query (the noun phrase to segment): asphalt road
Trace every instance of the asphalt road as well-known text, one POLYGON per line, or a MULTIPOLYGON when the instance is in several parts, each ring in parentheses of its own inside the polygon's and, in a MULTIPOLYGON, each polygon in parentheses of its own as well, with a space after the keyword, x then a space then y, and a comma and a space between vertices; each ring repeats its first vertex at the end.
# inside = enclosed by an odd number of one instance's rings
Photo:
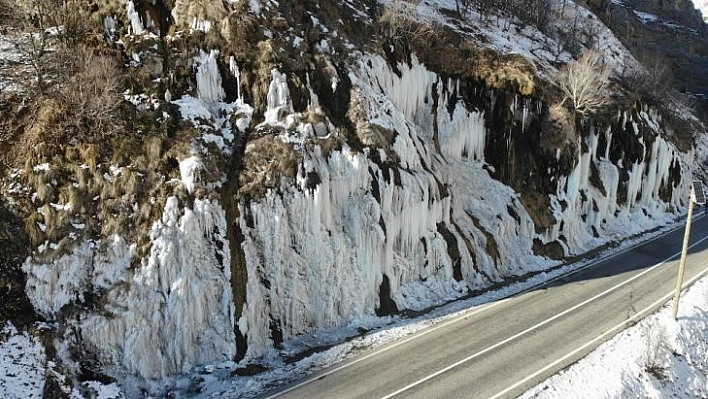
MULTIPOLYGON (((680 229, 593 264, 588 268, 518 295, 473 309, 457 319, 450 320, 384 347, 363 354, 342 364, 270 393, 264 397, 293 398, 472 398, 515 397, 577 360, 636 320, 649 314, 671 299, 675 284, 684 231, 680 229)), ((707 272, 708 261, 708 216, 693 221, 689 254, 686 264, 685 286, 707 272)))

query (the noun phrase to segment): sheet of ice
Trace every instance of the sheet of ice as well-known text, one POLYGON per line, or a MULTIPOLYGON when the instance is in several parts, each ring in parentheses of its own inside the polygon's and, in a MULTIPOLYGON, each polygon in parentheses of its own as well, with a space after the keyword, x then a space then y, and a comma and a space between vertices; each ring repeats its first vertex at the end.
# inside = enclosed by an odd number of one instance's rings
POLYGON ((83 302, 87 293, 96 292, 119 282, 123 273, 129 266, 135 247, 127 244, 120 236, 114 236, 108 239, 104 249, 94 241, 86 241, 80 244, 69 254, 50 262, 35 262, 29 257, 23 265, 23 271, 27 274, 26 292, 35 309, 44 316, 50 319, 56 316, 63 306, 75 302, 83 302))
MULTIPOLYGON (((232 372, 239 365, 227 362, 216 365, 215 379, 199 386, 204 398, 216 398, 236 396, 245 398, 254 397, 273 387, 302 379, 309 375, 325 368, 330 368, 346 360, 361 354, 361 350, 373 350, 426 328, 451 319, 464 316, 467 312, 473 312, 479 305, 510 296, 558 276, 588 265, 593 260, 586 260, 580 263, 566 265, 548 272, 542 272, 527 279, 473 298, 455 302, 436 309, 422 317, 410 319, 395 317, 384 317, 358 318, 344 326, 309 334, 284 344, 283 353, 291 354, 314 347, 320 347, 335 343, 341 343, 331 348, 318 352, 296 363, 284 364, 271 364, 271 370, 250 377, 233 377, 232 372), (359 328, 371 329, 369 333, 360 336, 359 328)), ((618 247, 600 254, 600 258, 608 256, 675 228, 671 225, 644 236, 621 242, 618 247)), ((194 375, 203 374, 201 369, 194 369, 194 375)))
POLYGON ((145 30, 142 19, 136 10, 134 2, 131 0, 126 1, 126 11, 128 18, 130 22, 130 26, 132 30, 132 34, 141 35, 145 30))
POLYGON ((656 15, 639 11, 635 10, 634 9, 634 13, 644 24, 648 23, 655 22, 659 19, 656 15))
POLYGON ((276 325, 286 342, 306 333, 345 325, 352 320, 371 316, 380 305, 379 289, 386 276, 393 299, 399 309, 421 309, 460 297, 470 288, 482 288, 507 276, 528 271, 548 262, 532 255, 533 223, 511 189, 492 179, 481 162, 485 131, 483 117, 458 105, 457 113, 468 122, 468 126, 458 125, 449 116, 433 119, 433 107, 447 108, 447 99, 434 106, 429 93, 439 78, 415 61, 410 66, 400 65, 401 75, 396 75, 380 57, 369 56, 352 78, 359 94, 362 108, 371 121, 398 132, 393 147, 402 165, 399 170, 384 169, 368 158, 368 151, 355 152, 346 146, 323 157, 318 146, 312 151, 303 150, 304 159, 298 170, 295 188, 285 182, 277 192, 269 192, 263 200, 240 206, 240 225, 245 237, 243 245, 248 268, 247 301, 239 325, 242 333, 248 337, 248 359, 256 359, 272 351, 271 326, 276 325), (446 161, 435 154, 432 132, 436 122, 449 140, 467 143, 446 161), (486 252, 491 237, 504 244, 494 255, 486 252), (452 259, 448 248, 452 244, 461 257, 452 259))
POLYGON ((197 185, 199 178, 200 174, 204 167, 201 158, 197 156, 192 156, 180 161, 179 165, 181 176, 181 180, 187 189, 189 193, 193 193, 194 190, 197 185))
MULTIPOLYGON (((583 252, 602 244, 609 238, 649 229, 657 223, 668 223, 673 217, 672 212, 677 209, 684 209, 687 204, 687 195, 692 174, 687 166, 693 157, 693 152, 681 153, 660 136, 655 137, 651 148, 644 146, 642 159, 627 166, 626 203, 618 203, 618 195, 621 165, 615 165, 608 160, 609 151, 599 157, 598 152, 599 135, 603 134, 610 146, 613 136, 612 130, 601 133, 593 130, 584 140, 584 146, 578 144, 578 148, 587 147, 588 151, 580 154, 575 168, 569 176, 561 178, 557 194, 550 199, 555 219, 560 221, 546 232, 542 238, 542 242, 560 241, 569 254, 583 252), (669 173, 674 166, 679 168, 681 179, 674 187, 671 200, 665 203, 659 195, 661 188, 668 184, 669 173), (589 180, 592 167, 597 171, 604 190, 600 190, 589 180)), ((622 117, 626 123, 634 123, 638 132, 648 129, 656 131, 661 124, 648 114, 644 114, 645 121, 636 122, 625 112, 622 117)))
POLYGON ((280 72, 276 69, 272 69, 271 74, 272 78, 267 95, 267 108, 264 116, 266 124, 276 125, 282 120, 282 114, 291 114, 293 111, 289 90, 287 84, 287 79, 285 74, 280 72))
POLYGON ((150 233, 151 245, 150 254, 141 267, 128 270, 122 275, 124 284, 115 284, 106 289, 106 314, 96 313, 85 316, 78 322, 83 340, 94 347, 103 363, 116 365, 129 373, 148 378, 160 378, 167 375, 189 371, 195 365, 214 361, 231 359, 235 351, 233 305, 230 281, 230 257, 224 212, 219 204, 206 200, 195 200, 192 208, 181 208, 176 197, 167 199, 162 219, 155 223, 150 233))

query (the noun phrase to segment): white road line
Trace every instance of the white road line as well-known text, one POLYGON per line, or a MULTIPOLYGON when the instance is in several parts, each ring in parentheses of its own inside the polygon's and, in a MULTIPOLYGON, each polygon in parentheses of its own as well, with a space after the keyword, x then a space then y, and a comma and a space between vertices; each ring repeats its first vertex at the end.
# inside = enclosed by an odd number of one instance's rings
MULTIPOLYGON (((491 399, 499 398, 520 386, 535 378, 539 375, 556 366, 590 346, 603 341, 609 336, 614 335, 625 327, 627 323, 648 315, 652 309, 657 309, 662 303, 666 303, 674 294, 673 289, 672 291, 630 318, 619 324, 578 348, 520 381, 491 397, 491 399)), ((708 269, 707 268, 689 281, 683 284, 682 290, 694 283, 705 275, 708 269)))
POLYGON ((266 399, 272 399, 332 374, 392 349, 410 341, 419 338, 442 328, 460 321, 486 310, 493 308, 510 300, 512 298, 506 298, 492 303, 481 304, 472 311, 459 316, 452 320, 447 321, 424 331, 410 336, 395 343, 380 349, 367 355, 342 365, 338 367, 304 381, 294 386, 267 397, 266 399))
MULTIPOLYGON (((473 359, 478 357, 510 342, 549 323, 596 300, 605 295, 635 280, 659 267, 680 253, 672 255, 646 270, 584 301, 562 312, 497 343, 438 371, 406 386, 388 395, 382 397, 382 399, 389 399, 410 389, 434 378, 473 359)), ((708 239, 707 236, 688 247, 692 248, 704 241, 708 239)))

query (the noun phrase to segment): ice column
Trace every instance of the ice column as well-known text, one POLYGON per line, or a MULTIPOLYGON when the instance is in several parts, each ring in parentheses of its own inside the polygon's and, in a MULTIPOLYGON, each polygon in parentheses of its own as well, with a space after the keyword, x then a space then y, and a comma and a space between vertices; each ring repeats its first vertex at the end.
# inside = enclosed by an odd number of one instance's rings
POLYGON ((217 57, 219 53, 217 50, 213 50, 208 54, 200 50, 200 56, 196 58, 198 64, 196 73, 197 87, 197 94, 200 99, 206 102, 215 102, 222 101, 225 97, 225 93, 222 87, 222 80, 217 63, 217 57))
POLYGON ((129 0, 126 5, 126 10, 131 26, 133 34, 139 35, 143 33, 145 29, 144 28, 142 20, 139 15, 135 9, 135 6, 132 0, 129 0))
POLYGON ((277 123, 279 119, 278 115, 281 110, 291 114, 293 111, 287 82, 286 75, 280 72, 276 69, 271 70, 272 79, 267 96, 267 110, 265 114, 265 122, 272 124, 277 123))

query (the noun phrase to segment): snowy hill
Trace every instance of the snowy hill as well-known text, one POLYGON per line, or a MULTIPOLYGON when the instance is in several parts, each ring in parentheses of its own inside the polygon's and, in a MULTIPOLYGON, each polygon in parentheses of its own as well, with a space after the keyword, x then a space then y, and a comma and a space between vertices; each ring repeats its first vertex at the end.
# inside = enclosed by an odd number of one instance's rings
POLYGON ((701 12, 704 17, 705 20, 708 20, 708 1, 704 0, 693 0, 693 3, 696 9, 697 9, 701 12))
POLYGON ((279 366, 309 352, 379 326, 404 313, 418 312, 557 267, 569 258, 675 220, 685 208, 697 151, 693 135, 706 131, 679 93, 658 84, 657 76, 642 66, 598 16, 571 1, 547 1, 547 7, 529 8, 511 1, 508 8, 459 7, 456 1, 234 2, 157 2, 130 0, 84 9, 62 9, 44 17, 22 7, 10 14, 22 17, 0 33, 2 82, 0 144, 2 233, 0 263, 8 290, 1 322, 12 322, 3 332, 27 344, 54 343, 36 360, 51 369, 49 387, 92 391, 95 381, 116 382, 127 397, 190 390, 184 382, 218 363, 223 375, 279 366), (578 73, 593 85, 578 94, 578 73))

